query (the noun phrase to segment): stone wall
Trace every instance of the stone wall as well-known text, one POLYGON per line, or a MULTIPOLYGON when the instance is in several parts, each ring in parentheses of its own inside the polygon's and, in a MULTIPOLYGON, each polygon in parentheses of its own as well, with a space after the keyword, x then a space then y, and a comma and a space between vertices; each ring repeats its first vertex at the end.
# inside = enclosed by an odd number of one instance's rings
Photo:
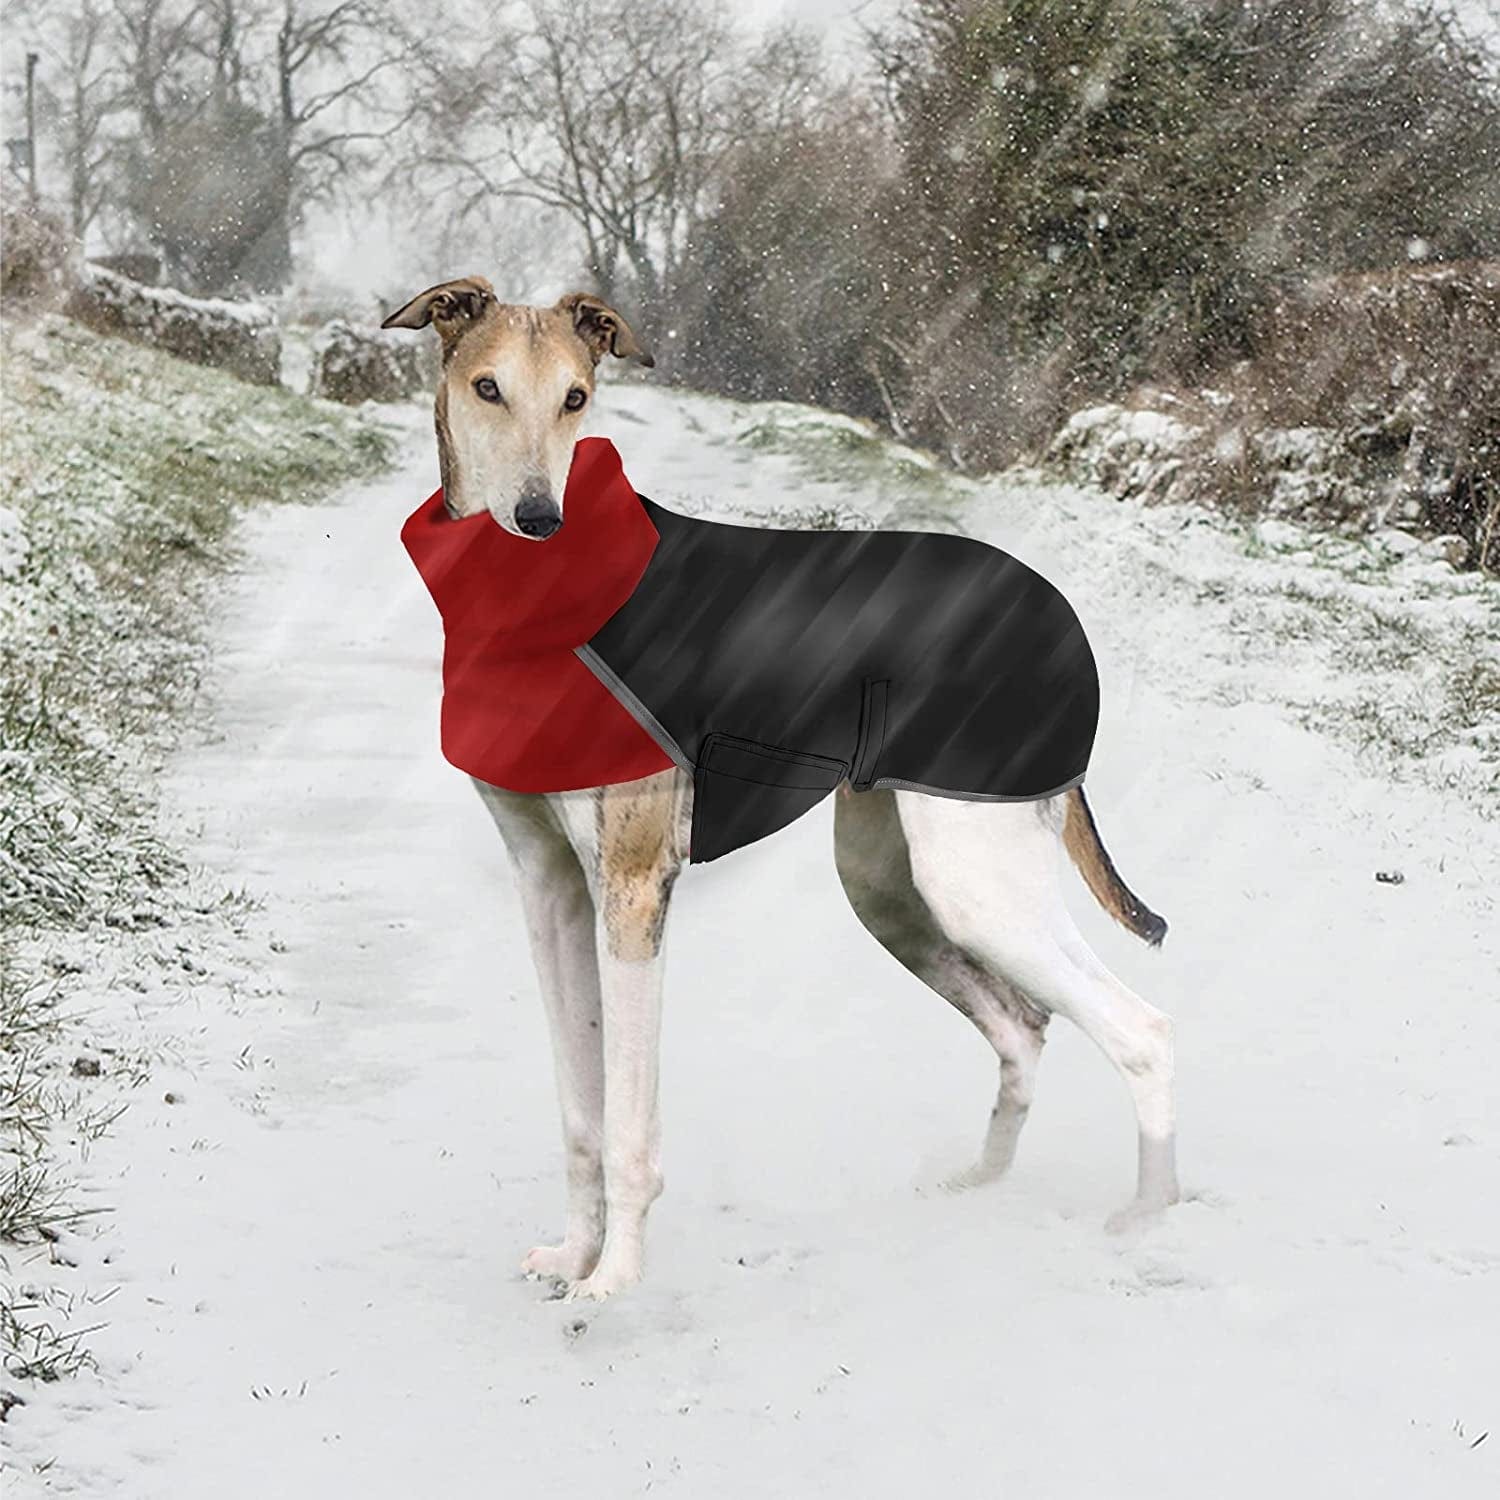
POLYGON ((98 266, 87 263, 66 305, 67 314, 94 329, 155 347, 190 362, 222 368, 244 380, 260 384, 278 384, 282 341, 272 310, 259 303, 194 298, 170 288, 146 286, 98 266))
POLYGON ((396 402, 431 392, 436 386, 438 359, 435 338, 394 330, 362 329, 338 319, 324 324, 314 342, 308 394, 355 405, 363 401, 396 402))

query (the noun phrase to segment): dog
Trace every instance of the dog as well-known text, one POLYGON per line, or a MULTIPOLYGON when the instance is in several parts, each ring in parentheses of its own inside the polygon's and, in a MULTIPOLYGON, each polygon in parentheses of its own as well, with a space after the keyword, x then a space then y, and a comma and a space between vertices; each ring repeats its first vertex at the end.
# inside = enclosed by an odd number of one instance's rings
MULTIPOLYGON (((1022 800, 971 801, 874 783, 855 791, 846 780, 833 792, 836 872, 858 920, 892 956, 971 1021, 999 1058, 999 1090, 978 1159, 953 1185, 970 1186, 1000 1178, 1010 1167, 1030 1105, 1047 1026, 1054 1013, 1071 1018, 1101 1049, 1129 1087, 1137 1119, 1138 1171, 1135 1197, 1108 1222, 1115 1229, 1151 1218, 1178 1200, 1171 1021, 1113 976, 1088 946, 1064 906, 1060 854, 1066 854, 1104 910, 1143 940, 1157 945, 1167 925, 1126 886, 1106 851, 1081 785, 1022 800)), ((640 1280, 647 1213, 662 1190, 658 1096, 663 937, 673 887, 690 856, 695 785, 681 765, 668 765, 632 780, 559 792, 513 791, 474 777, 514 868, 553 1046, 567 1175, 567 1213, 561 1242, 532 1248, 521 1263, 525 1274, 562 1283, 569 1299, 603 1300, 640 1280)), ((443 345, 435 422, 445 516, 459 522, 487 515, 506 534, 542 546, 560 530, 580 425, 595 396, 595 371, 605 356, 654 363, 622 316, 598 296, 572 292, 547 309, 502 303, 482 276, 431 286, 384 320, 383 327, 435 328, 443 345)))

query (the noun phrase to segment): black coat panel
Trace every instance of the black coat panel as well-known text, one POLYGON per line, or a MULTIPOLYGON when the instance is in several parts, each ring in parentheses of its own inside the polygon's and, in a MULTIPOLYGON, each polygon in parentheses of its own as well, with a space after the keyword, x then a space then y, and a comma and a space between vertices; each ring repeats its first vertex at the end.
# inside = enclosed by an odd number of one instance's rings
POLYGON ((1064 597, 1045 579, 1005 552, 972 539, 932 533, 767 530, 686 518, 640 497, 660 540, 634 593, 577 654, 696 783, 690 859, 709 861, 784 827, 847 779, 854 791, 893 786, 969 800, 1036 800, 1082 782, 1098 724, 1099 686, 1095 662, 1081 624, 1064 597))

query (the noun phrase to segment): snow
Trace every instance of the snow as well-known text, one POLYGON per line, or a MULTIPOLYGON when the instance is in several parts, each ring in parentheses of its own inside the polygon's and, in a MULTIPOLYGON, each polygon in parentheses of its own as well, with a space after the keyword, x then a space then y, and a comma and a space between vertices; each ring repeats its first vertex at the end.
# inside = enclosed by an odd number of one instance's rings
POLYGON ((1373 544, 1398 557, 1405 557, 1419 550, 1422 544, 1419 538, 1393 528, 1374 533, 1370 539, 1373 544))
POLYGON ((1312 427, 1270 428, 1256 435, 1251 442, 1258 454, 1268 466, 1287 469, 1298 468, 1332 468, 1340 458, 1340 445, 1336 434, 1327 429, 1312 427))
POLYGON ((0 506, 0 580, 13 578, 19 573, 29 552, 29 545, 22 519, 18 512, 8 506, 0 506))
POLYGON ((26 1391, 7 1423, 9 1496, 295 1497, 561 1492, 701 1496, 981 1494, 1253 1497, 1268 1493, 1490 1496, 1500 1479, 1500 1383, 1500 1132, 1492 1064, 1500 1044, 1494 719, 1452 723, 1432 706, 1442 674, 1495 660, 1495 585, 1280 524, 1261 540, 1194 506, 1147 506, 1015 474, 979 486, 939 477, 907 508, 908 469, 818 465, 759 408, 616 384, 599 419, 640 488, 670 506, 787 517, 833 508, 958 521, 1045 571, 1079 608, 1099 658, 1106 702, 1089 786, 1104 836, 1126 879, 1173 922, 1164 950, 1146 951, 1072 891, 1080 924, 1113 969, 1177 1020, 1185 1202, 1158 1228, 1115 1241, 1100 1226, 1129 1190, 1134 1152, 1125 1093, 1084 1039, 1058 1022, 1014 1177, 992 1190, 951 1197, 936 1184, 976 1150, 995 1085, 993 1059, 971 1029, 870 942, 844 904, 831 863, 828 804, 774 839, 683 877, 670 921, 664 1093, 666 1194, 653 1213, 646 1284, 596 1311, 549 1302, 514 1270, 525 1248, 560 1227, 561 1166, 545 1032, 504 854, 471 789, 437 754, 438 620, 397 542, 398 523, 437 483, 427 412, 407 408, 409 462, 321 507, 268 509, 245 520, 246 568, 225 593, 211 731, 173 763, 168 832, 198 860, 205 892, 236 892, 236 933, 206 923, 73 940, 100 1028, 98 1102, 130 1107, 78 1164, 90 1203, 103 1210, 22 1273, 79 1297, 99 1371, 26 1391), (1400 719, 1361 739, 1373 696, 1400 719), (1439 676, 1391 654, 1410 642, 1439 676))

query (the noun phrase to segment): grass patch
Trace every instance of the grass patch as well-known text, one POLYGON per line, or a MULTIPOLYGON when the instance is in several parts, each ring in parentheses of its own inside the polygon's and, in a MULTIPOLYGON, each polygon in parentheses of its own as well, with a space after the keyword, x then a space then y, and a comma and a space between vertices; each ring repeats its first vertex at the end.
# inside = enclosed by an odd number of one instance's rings
POLYGON ((81 1327, 67 1326, 79 1316, 79 1299, 56 1291, 27 1287, 0 1293, 0 1346, 4 1351, 4 1370, 13 1378, 53 1382, 95 1365, 85 1340, 103 1324, 97 1321, 81 1327))
POLYGON ((175 857, 150 834, 150 779, 133 773, 168 747, 173 721, 196 694, 214 570, 227 559, 233 517, 248 503, 307 500, 389 461, 390 439, 365 421, 284 390, 255 386, 89 330, 58 317, 3 330, 5 447, 0 459, 0 511, 9 512, 0 554, 0 849, 0 903, 6 924, 87 922, 100 916, 133 926, 176 869, 175 857))
MULTIPOLYGON (((343 482, 383 469, 394 455, 394 439, 361 415, 280 389, 256 386, 49 315, 0 328, 5 377, 0 402, 0 943, 0 1243, 23 1246, 51 1241, 82 1216, 54 1168, 48 1142, 64 1118, 77 1139, 92 1140, 114 1116, 89 1109, 85 1092, 66 1086, 69 1030, 58 1002, 72 980, 64 969, 44 982, 15 955, 39 953, 54 936, 99 925, 135 930, 168 924, 187 901, 183 861, 155 832, 156 771, 195 709, 219 571, 232 558, 234 519, 249 504, 312 501, 343 482)), ((77 1312, 32 1289, 0 1301, 0 1343, 11 1374, 51 1380, 87 1363, 82 1331, 59 1327, 77 1312)))
POLYGON ((760 403, 753 408, 757 419, 738 433, 738 441, 751 449, 778 453, 792 458, 808 477, 824 482, 854 485, 884 500, 930 502, 960 498, 961 480, 924 452, 901 445, 855 419, 792 404, 760 403))
POLYGON ((1414 773, 1439 786, 1468 793, 1480 818, 1494 819, 1500 801, 1500 615, 1493 610, 1495 584, 1479 573, 1457 573, 1435 562, 1395 558, 1366 544, 1326 542, 1307 532, 1307 545, 1267 546, 1256 537, 1240 548, 1255 572, 1202 579, 1193 584, 1198 599, 1230 606, 1226 624, 1254 661, 1287 663, 1273 694, 1301 724, 1351 748, 1371 770, 1397 779, 1414 773), (1311 678, 1291 668, 1293 647, 1317 665, 1311 678))

